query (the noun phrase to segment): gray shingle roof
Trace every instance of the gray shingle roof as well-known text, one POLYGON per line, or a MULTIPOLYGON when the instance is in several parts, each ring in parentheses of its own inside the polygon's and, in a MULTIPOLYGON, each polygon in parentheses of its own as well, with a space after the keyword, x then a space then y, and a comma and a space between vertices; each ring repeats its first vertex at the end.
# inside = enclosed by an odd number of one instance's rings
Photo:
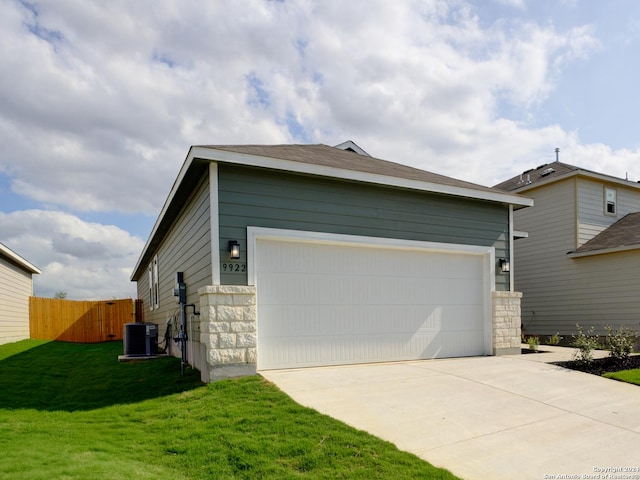
POLYGON ((637 212, 628 214, 624 217, 616 222, 571 253, 582 253, 624 247, 628 247, 636 245, 640 248, 640 212, 637 212))
POLYGON ((206 145, 200 147, 237 153, 292 161, 387 176, 432 183, 488 192, 497 192, 496 189, 460 180, 396 163, 321 144, 311 144, 309 145, 206 145))
POLYGON ((589 171, 578 167, 560 162, 554 162, 547 164, 541 165, 536 168, 528 170, 512 178, 502 182, 493 187, 505 191, 513 191, 549 180, 556 179, 574 171, 583 171, 587 172, 589 171))

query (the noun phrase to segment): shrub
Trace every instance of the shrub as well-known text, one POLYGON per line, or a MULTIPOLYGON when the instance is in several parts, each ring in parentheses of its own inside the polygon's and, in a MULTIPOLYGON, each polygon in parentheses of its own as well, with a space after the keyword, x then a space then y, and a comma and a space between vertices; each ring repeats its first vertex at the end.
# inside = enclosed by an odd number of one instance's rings
POLYGON ((559 332, 557 332, 549 337, 547 341, 547 344, 550 345, 558 345, 563 338, 564 337, 559 336, 559 332))
POLYGON ((530 350, 536 350, 538 349, 539 341, 539 337, 535 336, 531 336, 527 338, 527 342, 530 350))
POLYGON ((576 324, 578 331, 577 335, 573 336, 572 346, 577 349, 574 355, 574 360, 585 366, 589 366, 593 361, 593 352, 599 345, 598 336, 593 333, 595 327, 591 326, 586 333, 581 325, 576 324))
POLYGON ((614 331, 610 325, 604 327, 607 331, 607 342, 610 349, 610 357, 621 363, 625 363, 633 351, 633 347, 638 337, 635 331, 625 330, 623 325, 618 330, 614 331))

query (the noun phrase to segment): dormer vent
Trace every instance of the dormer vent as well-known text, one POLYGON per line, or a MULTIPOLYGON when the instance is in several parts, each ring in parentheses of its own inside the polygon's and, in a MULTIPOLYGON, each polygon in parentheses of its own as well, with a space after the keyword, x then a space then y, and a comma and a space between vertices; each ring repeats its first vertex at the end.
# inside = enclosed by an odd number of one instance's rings
POLYGON ((541 177, 545 177, 555 172, 555 169, 553 168, 547 168, 541 174, 540 173, 541 177))

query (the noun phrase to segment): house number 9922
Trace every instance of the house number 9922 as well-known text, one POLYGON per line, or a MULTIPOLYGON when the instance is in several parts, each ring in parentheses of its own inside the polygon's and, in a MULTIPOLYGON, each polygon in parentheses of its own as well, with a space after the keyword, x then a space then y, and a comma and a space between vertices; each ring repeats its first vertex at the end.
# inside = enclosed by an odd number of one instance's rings
POLYGON ((246 271, 246 264, 244 263, 222 263, 222 272, 225 273, 245 273, 246 271))

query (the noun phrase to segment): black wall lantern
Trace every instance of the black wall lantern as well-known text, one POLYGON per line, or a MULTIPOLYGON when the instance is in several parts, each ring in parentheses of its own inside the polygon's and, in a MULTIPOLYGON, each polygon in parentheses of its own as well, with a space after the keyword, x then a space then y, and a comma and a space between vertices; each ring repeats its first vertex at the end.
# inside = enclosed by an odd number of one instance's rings
POLYGON ((234 240, 230 240, 229 243, 229 249, 230 259, 239 259, 240 257, 240 246, 239 242, 234 240))
POLYGON ((505 258, 500 258, 499 261, 500 268, 502 273, 509 273, 510 271, 510 265, 509 260, 505 258))

